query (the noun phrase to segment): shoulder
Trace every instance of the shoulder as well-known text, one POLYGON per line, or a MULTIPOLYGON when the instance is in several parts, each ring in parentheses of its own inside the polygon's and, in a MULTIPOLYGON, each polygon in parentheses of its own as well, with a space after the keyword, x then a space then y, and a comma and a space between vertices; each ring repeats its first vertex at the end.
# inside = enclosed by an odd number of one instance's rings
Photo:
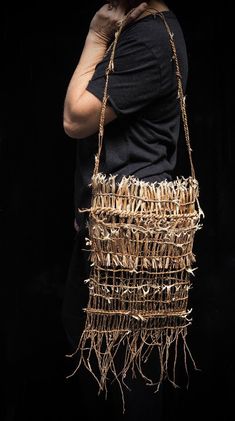
MULTIPOLYGON (((135 53, 142 52, 142 48, 146 48, 149 52, 151 54, 159 57, 159 55, 165 48, 169 49, 169 36, 163 21, 159 16, 148 15, 138 20, 127 25, 123 30, 120 36, 117 46, 117 54, 125 51, 132 55, 135 53)), ((165 13, 165 17, 168 24, 173 33, 177 33, 181 30, 177 19, 173 12, 169 11, 165 13)))

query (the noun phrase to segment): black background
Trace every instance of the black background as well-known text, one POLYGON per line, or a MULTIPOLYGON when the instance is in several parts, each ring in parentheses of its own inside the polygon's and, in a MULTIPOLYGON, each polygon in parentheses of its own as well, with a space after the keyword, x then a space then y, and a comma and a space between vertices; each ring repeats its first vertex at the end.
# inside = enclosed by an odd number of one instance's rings
MULTIPOLYGON (((2 390, 1 417, 4 421, 19 420, 91 420, 102 414, 103 419, 160 420, 157 410, 150 410, 147 401, 140 409, 137 402, 131 405, 123 417, 121 410, 121 401, 112 397, 106 402, 103 396, 96 397, 96 386, 92 380, 79 381, 79 375, 68 381, 64 379, 69 370, 65 356, 68 346, 61 318, 61 310, 68 267, 74 240, 73 217, 73 189, 76 142, 64 134, 62 123, 63 103, 68 82, 79 58, 91 18, 102 2, 94 1, 76 7, 67 3, 48 11, 45 5, 1 7, 1 114, 0 163, 1 279, 0 334, 1 338, 0 361, 2 390)), ((187 98, 194 159, 201 190, 200 202, 206 216, 203 229, 197 233, 195 247, 198 267, 191 296, 193 311, 193 323, 189 335, 189 345, 202 372, 190 372, 190 386, 188 392, 184 388, 176 390, 166 385, 164 391, 164 420, 195 420, 199 418, 211 420, 228 420, 230 410, 233 415, 234 377, 234 270, 235 266, 234 227, 234 207, 232 197, 234 190, 234 140, 232 136, 232 93, 233 80, 232 51, 232 13, 226 8, 218 8, 211 3, 172 2, 172 9, 176 12, 185 34, 189 58, 189 78, 187 98)), ((184 146, 181 140, 179 151, 179 171, 187 171, 184 146)), ((91 375, 80 373, 80 380, 91 375)))

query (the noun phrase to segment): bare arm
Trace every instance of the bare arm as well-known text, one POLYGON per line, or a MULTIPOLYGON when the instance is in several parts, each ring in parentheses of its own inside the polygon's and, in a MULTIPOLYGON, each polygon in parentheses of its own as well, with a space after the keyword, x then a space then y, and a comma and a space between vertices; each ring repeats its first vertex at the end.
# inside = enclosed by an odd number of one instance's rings
MULTIPOLYGON (((101 101, 86 89, 89 81, 93 76, 96 66, 103 58, 110 40, 113 38, 119 20, 124 17, 125 13, 121 6, 109 10, 107 4, 97 11, 91 22, 82 53, 77 66, 71 79, 67 90, 64 107, 64 131, 71 137, 77 139, 88 137, 98 131, 101 106, 101 101)), ((141 5, 134 9, 127 21, 137 19, 147 7, 147 3, 141 3, 141 5)), ((106 107, 105 124, 109 123, 117 117, 114 111, 110 106, 106 107)))

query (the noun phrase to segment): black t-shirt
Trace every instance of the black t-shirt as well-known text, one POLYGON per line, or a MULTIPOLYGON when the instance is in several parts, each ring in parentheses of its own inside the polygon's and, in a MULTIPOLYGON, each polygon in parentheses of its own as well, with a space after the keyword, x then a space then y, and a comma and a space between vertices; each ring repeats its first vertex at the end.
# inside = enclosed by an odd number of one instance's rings
MULTIPOLYGON (((106 125, 104 131, 104 138, 100 166, 100 171, 106 174, 118 174, 117 183, 123 175, 133 175, 141 179, 152 182, 170 178, 176 163, 177 142, 179 134, 180 120, 179 100, 177 98, 177 88, 175 64, 172 58, 172 52, 169 41, 169 36, 160 17, 149 15, 127 25, 122 31, 117 44, 114 61, 114 72, 110 75, 108 88, 109 98, 109 103, 117 114, 117 119, 106 125)), ((97 152, 98 138, 97 134, 77 141, 77 157, 75 177, 75 213, 77 221, 80 226, 84 221, 84 214, 77 213, 77 208, 89 207, 91 195, 90 183, 94 165, 94 157, 97 152)), ((183 85, 185 90, 188 69, 186 48, 182 30, 176 17, 172 11, 165 11, 164 15, 170 28, 173 33, 182 77, 183 85)), ((105 81, 105 72, 110 56, 110 51, 97 66, 94 74, 86 89, 102 101, 105 81)))

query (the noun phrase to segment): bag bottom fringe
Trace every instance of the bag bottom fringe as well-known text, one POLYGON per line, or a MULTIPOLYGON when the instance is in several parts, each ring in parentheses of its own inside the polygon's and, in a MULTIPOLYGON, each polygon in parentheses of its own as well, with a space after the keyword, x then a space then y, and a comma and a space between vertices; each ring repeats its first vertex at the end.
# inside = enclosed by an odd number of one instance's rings
POLYGON ((110 376, 117 381, 121 394, 124 413, 125 407, 124 387, 130 390, 125 380, 129 374, 134 379, 139 374, 148 386, 154 386, 156 393, 165 379, 167 380, 176 388, 180 386, 176 383, 176 368, 179 357, 179 341, 181 341, 184 367, 187 378, 187 388, 189 384, 188 365, 188 359, 192 362, 193 366, 197 370, 196 365, 186 341, 187 331, 187 325, 182 327, 175 327, 149 330, 139 329, 135 331, 105 330, 93 330, 85 329, 80 339, 77 349, 73 353, 65 356, 71 358, 79 354, 79 361, 74 371, 66 377, 67 379, 73 376, 78 371, 79 367, 83 364, 96 380, 99 386, 98 393, 103 392, 107 398, 107 382, 111 380, 110 376), (158 360, 156 368, 160 370, 157 380, 150 379, 144 372, 144 366, 152 355, 156 351, 158 360), (124 354, 120 361, 119 352, 123 350, 124 354))

